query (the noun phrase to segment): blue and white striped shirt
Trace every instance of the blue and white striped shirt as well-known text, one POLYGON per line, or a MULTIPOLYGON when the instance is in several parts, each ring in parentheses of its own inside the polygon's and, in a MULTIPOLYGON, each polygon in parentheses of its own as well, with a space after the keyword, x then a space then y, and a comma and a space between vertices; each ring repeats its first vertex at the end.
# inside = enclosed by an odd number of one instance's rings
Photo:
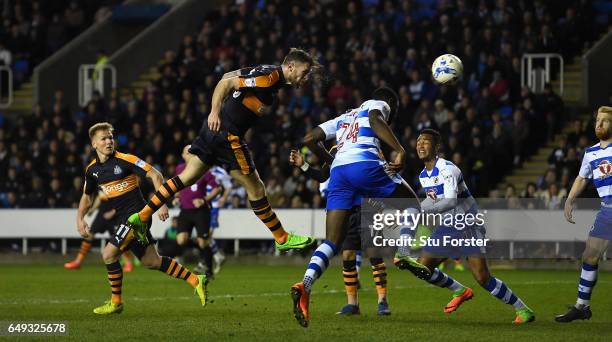
POLYGON ((432 170, 423 169, 419 176, 420 183, 427 197, 435 202, 444 199, 457 199, 457 206, 445 212, 454 214, 461 213, 475 213, 477 209, 475 200, 471 194, 463 178, 461 170, 453 163, 442 158, 438 158, 432 170))
POLYGON ((355 163, 365 161, 376 161, 383 165, 385 161, 380 150, 380 142, 374 131, 370 126, 368 114, 373 110, 377 110, 381 112, 385 120, 389 117, 390 111, 389 105, 386 102, 377 100, 369 100, 364 102, 361 106, 324 123, 318 126, 326 133, 326 141, 335 138, 338 150, 331 166, 332 169, 337 166, 355 163))
POLYGON ((580 176, 587 179, 592 179, 595 186, 601 199, 603 204, 608 205, 612 204, 612 143, 605 148, 601 148, 599 143, 587 149, 586 148, 579 174, 580 176))

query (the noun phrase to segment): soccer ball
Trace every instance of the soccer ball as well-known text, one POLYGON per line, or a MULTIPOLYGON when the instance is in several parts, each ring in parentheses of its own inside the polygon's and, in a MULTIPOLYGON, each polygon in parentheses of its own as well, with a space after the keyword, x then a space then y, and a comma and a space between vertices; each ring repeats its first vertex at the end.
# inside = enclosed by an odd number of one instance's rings
POLYGON ((448 83, 460 78, 463 72, 463 66, 461 60, 457 56, 450 54, 445 54, 436 58, 432 65, 432 74, 434 79, 437 83, 442 84, 448 83))

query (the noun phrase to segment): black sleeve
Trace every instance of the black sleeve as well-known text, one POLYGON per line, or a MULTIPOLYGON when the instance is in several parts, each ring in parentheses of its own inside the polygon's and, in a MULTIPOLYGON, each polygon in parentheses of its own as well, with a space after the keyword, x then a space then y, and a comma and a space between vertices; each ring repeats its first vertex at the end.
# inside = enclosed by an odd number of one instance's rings
POLYGON ((83 193, 90 195, 94 193, 97 189, 97 183, 96 179, 92 176, 90 171, 88 169, 85 174, 85 180, 83 189, 83 193))
POLYGON ((328 180, 330 176, 330 167, 326 165, 324 165, 322 169, 318 169, 314 168, 311 165, 305 172, 305 173, 308 177, 317 181, 320 183, 322 183, 328 180))

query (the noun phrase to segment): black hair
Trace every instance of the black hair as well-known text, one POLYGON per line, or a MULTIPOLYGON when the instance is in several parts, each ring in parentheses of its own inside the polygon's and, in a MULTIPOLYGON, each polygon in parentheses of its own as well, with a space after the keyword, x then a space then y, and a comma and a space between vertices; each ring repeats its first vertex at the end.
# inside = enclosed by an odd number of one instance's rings
POLYGON ((422 130, 421 129, 420 135, 425 134, 430 135, 433 137, 434 145, 436 146, 441 144, 441 136, 439 132, 437 130, 429 128, 427 128, 422 130))
POLYGON ((399 99, 397 93, 392 89, 388 87, 385 86, 378 88, 373 92, 372 97, 375 100, 380 100, 385 102, 389 105, 390 109, 390 114, 387 121, 388 124, 391 124, 397 112, 399 105, 399 99))

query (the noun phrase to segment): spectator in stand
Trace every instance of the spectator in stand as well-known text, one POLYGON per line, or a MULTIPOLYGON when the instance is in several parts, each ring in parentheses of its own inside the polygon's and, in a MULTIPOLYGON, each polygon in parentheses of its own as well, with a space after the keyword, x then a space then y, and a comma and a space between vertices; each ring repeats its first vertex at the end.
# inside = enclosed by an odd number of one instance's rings
MULTIPOLYGON (((86 130, 90 123, 105 120, 116 123, 118 145, 122 151, 141 155, 171 174, 181 146, 190 142, 198 131, 184 127, 198 127, 210 110, 210 96, 219 77, 228 70, 249 66, 244 63, 276 63, 291 46, 303 46, 327 68, 329 75, 326 79, 312 81, 311 87, 280 91, 269 114, 265 115, 254 129, 262 133, 256 141, 246 134, 265 184, 277 194, 278 206, 321 207, 324 203, 317 193, 318 185, 295 176, 284 159, 290 149, 298 146, 303 132, 361 103, 380 85, 391 85, 400 95, 399 114, 393 126, 408 154, 404 178, 415 184, 420 169, 414 155, 415 136, 420 128, 437 127, 448 138, 443 147, 447 157, 461 164, 468 184, 474 193, 484 196, 513 168, 516 160, 522 161, 553 137, 563 117, 564 104, 549 84, 539 96, 520 88, 520 58, 524 53, 552 49, 554 45, 562 47, 567 56, 575 56, 583 47, 574 40, 576 36, 594 37, 599 27, 588 33, 592 25, 577 14, 589 12, 582 8, 577 12, 574 3, 557 10, 562 5, 548 1, 529 2, 497 1, 491 7, 488 1, 470 2, 419 2, 418 6, 408 1, 362 2, 316 2, 307 8, 298 2, 288 7, 280 0, 226 4, 205 16, 200 30, 184 37, 179 48, 165 52, 158 67, 161 77, 148 85, 142 94, 115 89, 106 99, 98 96, 81 111, 68 111, 60 88, 51 108, 36 107, 29 119, 0 119, 0 195, 5 206, 74 206, 80 186, 78 169, 90 161, 91 153, 86 130), (429 65, 443 50, 462 56, 465 77, 456 86, 439 86, 431 81, 429 65), (54 198, 53 191, 59 187, 67 194, 63 198, 54 198), (283 31, 289 23, 296 23, 291 33, 283 31), (35 178, 48 179, 51 184, 43 186, 35 178)), ((90 24, 99 6, 77 1, 46 2, 9 0, 0 3, 4 16, 0 31, 0 63, 26 66, 25 78, 37 64, 90 24)), ((537 183, 546 190, 567 172, 573 178, 577 161, 590 144, 589 130, 576 128, 570 135, 566 152, 553 171, 537 183)), ((235 207, 245 207, 244 192, 236 189, 230 197, 235 207)), ((119 1, 109 0, 99 4, 107 7, 119 1)))

